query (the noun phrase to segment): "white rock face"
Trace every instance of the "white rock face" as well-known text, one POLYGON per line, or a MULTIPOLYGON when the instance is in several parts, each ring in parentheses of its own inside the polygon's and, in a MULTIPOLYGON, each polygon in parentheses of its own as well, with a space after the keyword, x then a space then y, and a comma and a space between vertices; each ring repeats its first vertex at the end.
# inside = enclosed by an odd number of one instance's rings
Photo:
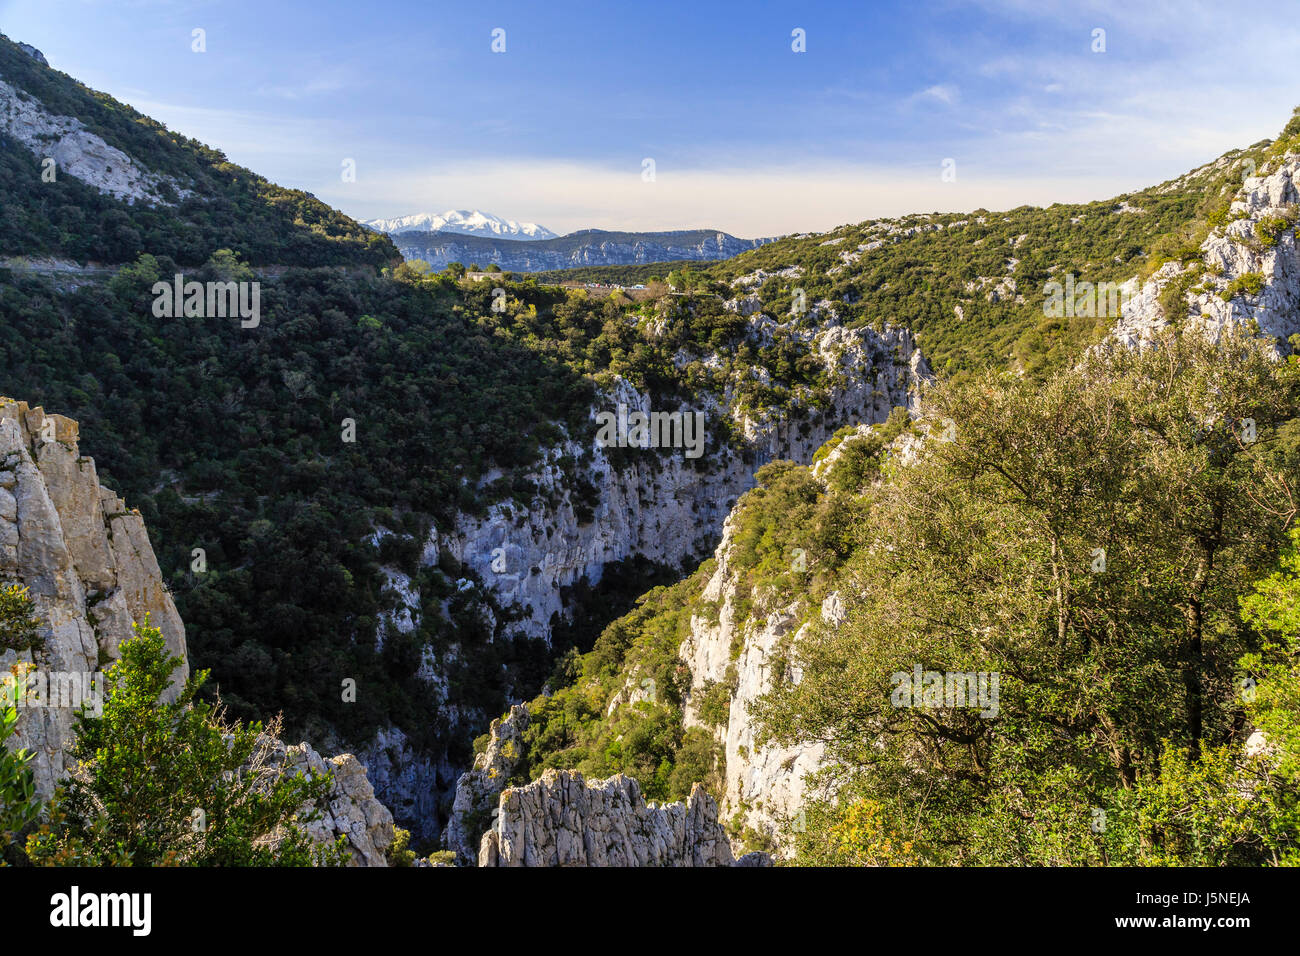
POLYGON ((30 56, 44 66, 49 66, 48 62, 40 50, 29 44, 18 42, 17 45, 20 50, 30 56))
MULTIPOLYGON (((697 783, 685 803, 647 805, 635 780, 621 775, 602 781, 586 782, 580 773, 550 769, 538 780, 524 787, 506 789, 501 795, 496 824, 483 836, 478 866, 524 866, 547 867, 570 866, 624 867, 628 866, 699 867, 736 865, 724 828, 718 821, 716 805, 697 783)), ((752 855, 743 865, 762 865, 761 855, 752 855)))
MULTIPOLYGON (((165 204, 161 191, 164 184, 171 184, 182 197, 190 194, 172 179, 152 172, 90 131, 76 117, 53 115, 35 98, 0 79, 0 129, 24 145, 40 160, 51 158, 55 161, 55 175, 72 175, 103 192, 130 203, 138 201, 165 204)), ((40 188, 40 180, 34 172, 32 189, 40 188)))
POLYGON ((686 697, 685 726, 705 726, 697 707, 707 684, 734 681, 725 727, 710 729, 722 739, 725 758, 725 791, 720 812, 725 820, 740 814, 744 825, 763 832, 776 833, 781 820, 795 817, 804 801, 805 776, 823 766, 823 746, 758 746, 749 716, 750 704, 773 689, 777 676, 783 674, 789 647, 804 635, 798 621, 807 613, 802 600, 774 610, 758 621, 737 620, 738 591, 736 577, 728 564, 734 524, 729 520, 715 555, 717 566, 703 593, 704 602, 721 602, 717 622, 693 614, 690 635, 679 648, 679 656, 691 670, 692 684, 686 697), (742 650, 733 661, 732 646, 738 642, 742 650))
POLYGON ((1200 246, 1208 273, 1195 263, 1187 268, 1197 269, 1197 284, 1209 280, 1213 289, 1188 295, 1186 314, 1164 316, 1157 301, 1161 290, 1184 271, 1175 263, 1166 263, 1139 290, 1134 282, 1123 288, 1126 298, 1122 316, 1112 331, 1113 340, 1127 347, 1145 346, 1159 330, 1184 319, 1212 335, 1227 325, 1257 322, 1261 333, 1284 339, 1300 331, 1300 252, 1297 248, 1295 226, 1296 203, 1300 202, 1300 155, 1290 152, 1271 170, 1261 170, 1261 175, 1246 179, 1230 210, 1239 216, 1211 234, 1200 246), (1263 277, 1259 295, 1239 294, 1225 302, 1219 295, 1233 281, 1251 273, 1263 277), (1254 229, 1261 221, 1277 217, 1289 218, 1293 225, 1280 233, 1272 247, 1260 242, 1254 229))
MULTIPOLYGON (((132 622, 148 618, 163 631, 168 651, 184 661, 173 678, 176 687, 188 676, 184 627, 164 583, 139 512, 129 511, 116 495, 98 484, 94 460, 78 455, 78 423, 59 415, 46 415, 43 409, 0 397, 0 578, 28 586, 44 642, 36 649, 0 651, 0 669, 6 671, 20 662, 44 672, 94 673, 117 656, 120 643, 132 636, 132 622)), ((65 770, 64 755, 73 724, 73 709, 66 707, 22 708, 12 746, 34 751, 33 770, 39 795, 48 798, 65 770)))
MULTIPOLYGON (((715 553, 715 568, 701 595, 701 601, 718 608, 716 620, 693 614, 690 632, 677 653, 691 671, 692 684, 685 698, 684 719, 686 726, 708 727, 699 713, 699 701, 710 684, 723 683, 732 687, 725 726, 710 729, 725 747, 725 790, 721 804, 722 818, 730 820, 739 815, 742 826, 779 838, 782 824, 795 820, 808 797, 806 777, 826 766, 824 747, 818 743, 801 743, 789 746, 759 745, 750 715, 751 705, 783 681, 796 682, 801 678, 790 653, 814 623, 835 628, 847 618, 846 598, 838 590, 827 595, 818 606, 810 607, 803 596, 753 619, 741 619, 737 609, 752 603, 740 591, 740 580, 730 560, 736 510, 728 520, 715 553)), ((887 446, 892 460, 903 467, 915 461, 925 439, 904 431, 887 446)), ((870 435, 873 427, 864 425, 849 435, 811 470, 824 483, 845 445, 870 435)))
POLYGON ((305 742, 288 746, 274 739, 266 766, 290 774, 301 772, 310 777, 333 774, 327 807, 319 818, 304 827, 309 836, 319 843, 332 843, 340 836, 345 836, 351 857, 349 866, 384 867, 388 865, 386 855, 394 836, 392 813, 375 798, 365 767, 350 753, 325 759, 305 742))
MULTIPOLYGON (((40 644, 35 649, 0 649, 0 674, 19 667, 45 673, 95 674, 119 657, 119 644, 133 636, 132 623, 148 620, 162 631, 169 653, 182 658, 165 699, 172 700, 189 673, 184 625, 168 592, 139 511, 128 510, 117 494, 99 485, 94 460, 78 453, 79 426, 76 421, 0 397, 0 582, 26 585, 35 608, 40 644)), ((386 865, 385 851, 392 842, 392 814, 376 800, 362 764, 350 754, 325 759, 305 744, 287 747, 275 739, 269 766, 335 775, 327 814, 307 828, 310 834, 327 843, 346 835, 354 865, 386 865)), ((22 707, 9 748, 33 751, 31 766, 38 795, 47 800, 68 771, 67 750, 73 741, 73 706, 22 707)))
POLYGON ((524 704, 512 707, 506 718, 493 720, 489 729, 490 739, 486 749, 476 757, 473 768, 462 774, 457 782, 453 807, 443 838, 444 847, 456 853, 458 862, 471 865, 477 858, 480 840, 493 804, 508 782, 525 750, 522 735, 529 722, 529 712, 524 704))
MULTIPOLYGON (((596 582, 607 563, 638 554, 674 565, 723 532, 723 523, 740 494, 752 486, 754 470, 777 457, 806 462, 842 422, 883 423, 895 406, 918 409, 921 384, 932 376, 909 331, 890 327, 882 333, 833 327, 809 332, 817 355, 838 373, 827 424, 800 429, 784 422, 741 419, 741 428, 756 454, 750 463, 737 455, 720 456, 702 473, 681 456, 663 460, 657 470, 648 462, 617 472, 599 447, 590 475, 600 494, 593 521, 581 524, 567 493, 558 492, 561 475, 553 449, 547 468, 534 477, 539 487, 560 497, 558 508, 539 501, 533 509, 516 514, 511 504, 497 506, 483 519, 462 521, 453 535, 435 535, 425 549, 425 562, 434 563, 443 547, 476 570, 505 607, 517 602, 527 612, 517 628, 532 637, 547 637, 551 615, 564 613, 560 589, 585 577, 596 582)), ((770 825, 776 813, 798 810, 804 773, 817 766, 821 753, 772 750, 756 754, 746 715, 747 704, 770 688, 772 653, 792 622, 778 617, 759 633, 750 636, 741 659, 741 679, 727 732, 728 787, 723 806, 727 819, 743 804, 765 806, 752 818, 770 825)), ((460 777, 443 843, 463 861, 474 859, 481 819, 515 766, 483 754, 472 770, 460 777)), ((700 659, 683 652, 696 676, 696 692, 705 680, 723 680, 730 660, 730 617, 718 629, 696 641, 700 659)), ((507 721, 493 723, 491 753, 502 753, 500 743, 522 731, 527 711, 517 706, 507 721)), ((646 409, 647 399, 622 383, 610 402, 646 409)), ((714 589, 723 588, 727 539, 723 537, 714 589)), ((638 699, 635 686, 611 707, 638 699)), ((582 451, 574 442, 566 453, 582 451)))

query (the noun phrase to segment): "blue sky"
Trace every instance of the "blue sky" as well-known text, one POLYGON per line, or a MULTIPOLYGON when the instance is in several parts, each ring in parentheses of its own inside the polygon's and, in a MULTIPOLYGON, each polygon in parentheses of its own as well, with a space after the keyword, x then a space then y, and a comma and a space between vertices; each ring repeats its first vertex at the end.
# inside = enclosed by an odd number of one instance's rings
POLYGON ((1276 134, 1300 99, 1295 63, 1300 37, 1295 1, 1254 3, 1237 13, 1221 2, 999 0, 829 3, 697 2, 299 2, 295 0, 0 0, 0 31, 41 48, 52 65, 215 147, 276 182, 305 189, 359 218, 472 207, 564 231, 585 227, 644 229, 715 227, 746 237, 818 230, 885 215, 1097 199, 1169 179, 1228 150, 1276 134), (191 51, 195 28, 206 31, 206 53, 191 51), (791 50, 795 28, 806 31, 806 53, 791 50), (505 53, 490 49, 495 28, 505 29, 505 53), (944 159, 955 160, 956 181, 940 179, 944 159), (341 177, 344 159, 356 161, 356 182, 341 177), (1105 30, 1105 52, 1092 51, 1096 29, 1105 30), (646 157, 656 163, 653 183, 641 176, 646 157))

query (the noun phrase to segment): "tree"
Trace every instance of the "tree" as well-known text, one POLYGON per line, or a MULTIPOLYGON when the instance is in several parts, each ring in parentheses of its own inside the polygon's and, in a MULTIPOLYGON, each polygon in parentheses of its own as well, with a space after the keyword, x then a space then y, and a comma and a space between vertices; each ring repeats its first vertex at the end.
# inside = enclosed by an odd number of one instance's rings
MULTIPOLYGON (((11 750, 6 743, 16 732, 19 699, 25 686, 20 670, 21 664, 16 664, 9 673, 0 675, 0 861, 16 855, 11 845, 16 835, 35 819, 41 806, 35 792, 34 776, 29 766, 33 753, 23 748, 11 750)), ((15 584, 0 587, 0 648, 25 650, 35 645, 38 623, 34 616, 34 606, 25 588, 15 584)))
POLYGON ((1291 844, 1280 860, 1290 865, 1300 865, 1300 787, 1300 681, 1296 681, 1300 666, 1300 527, 1292 528, 1288 546, 1281 555, 1276 571, 1258 583, 1242 601, 1243 618, 1267 638, 1261 649, 1242 660, 1243 683, 1243 695, 1247 700, 1249 714, 1259 731, 1258 746, 1262 765, 1252 788, 1238 788, 1254 793, 1262 792, 1277 810, 1281 825, 1291 833, 1291 844))
POLYGON ((25 650, 40 646, 41 642, 38 632, 39 623, 33 615, 34 607, 27 588, 15 583, 0 586, 0 649, 25 650))
POLYGON ((899 833, 929 863, 1097 862, 1158 849, 1156 818, 1129 830, 1136 847, 1117 847, 1094 822, 1126 808, 1122 795, 1180 765, 1194 767, 1207 787, 1225 776, 1207 761, 1244 744, 1236 661, 1256 642, 1236 608, 1242 588, 1268 566, 1296 509, 1289 482, 1299 466, 1277 433, 1297 412, 1297 365, 1274 360, 1266 344, 1227 330, 1215 344, 1197 335, 1164 337, 1152 350, 1099 352, 1040 386, 1019 377, 993 374, 936 388, 928 399, 930 439, 914 466, 890 468, 891 478, 865 493, 865 518, 840 583, 849 617, 840 627, 815 626, 793 652, 803 680, 782 686, 753 709, 768 738, 824 741, 835 764, 822 781, 841 788, 841 807, 866 796, 880 803, 884 830, 899 833), (891 693, 919 666, 922 673, 999 675, 999 699, 990 714, 969 706, 901 706, 891 693))
POLYGON ((37 817, 41 806, 35 792, 34 776, 28 765, 33 755, 26 749, 10 750, 5 742, 13 735, 18 717, 17 708, 8 700, 0 699, 0 861, 10 860, 14 855, 12 844, 15 836, 37 817))
POLYGON ((109 667, 102 717, 78 714, 70 756, 79 762, 53 802, 50 824, 28 839, 28 854, 35 863, 94 865, 123 862, 132 865, 240 866, 337 865, 345 858, 342 839, 332 847, 316 848, 301 826, 317 818, 316 806, 327 797, 330 777, 286 776, 267 764, 279 722, 270 725, 227 723, 220 709, 195 698, 208 673, 191 675, 172 704, 158 702, 181 659, 167 653, 162 632, 147 623, 135 626, 135 636, 121 645, 121 659, 109 667))

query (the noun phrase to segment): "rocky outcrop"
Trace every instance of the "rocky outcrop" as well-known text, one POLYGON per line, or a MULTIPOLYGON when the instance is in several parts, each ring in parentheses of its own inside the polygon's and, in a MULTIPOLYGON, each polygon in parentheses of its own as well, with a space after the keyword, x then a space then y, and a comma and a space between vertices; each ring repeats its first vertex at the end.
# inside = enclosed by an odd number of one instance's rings
MULTIPOLYGON (((165 699, 172 700, 189 673, 185 629, 164 581, 142 519, 113 492, 99 485, 94 459, 80 455, 78 422, 8 398, 0 398, 0 583, 18 583, 28 588, 38 624, 35 647, 0 649, 0 674, 22 672, 26 675, 97 675, 119 656, 120 644, 133 636, 133 623, 147 620, 162 631, 168 651, 182 660, 165 699)), ((361 763, 349 753, 325 759, 305 744, 290 747, 273 738, 268 744, 265 766, 285 772, 334 773, 328 809, 323 818, 309 825, 309 833, 324 843, 345 836, 355 865, 386 865, 385 852, 393 840, 393 816, 376 798, 361 763)), ((19 706, 15 735, 5 743, 13 749, 28 748, 38 796, 48 799, 69 770, 66 754, 72 740, 75 702, 46 699, 41 706, 19 706)))
MULTIPOLYGON (((755 469, 780 457, 805 462, 845 422, 883 423, 895 406, 917 408, 923 383, 932 375, 909 330, 888 326, 882 331, 843 328, 827 303, 817 303, 813 317, 823 324, 806 329, 755 312, 751 318, 755 336, 799 336, 828 370, 831 381, 825 413, 802 420, 734 407, 732 394, 700 402, 708 421, 729 417, 744 437, 744 448, 706 446, 700 460, 687 459, 682 450, 622 449, 619 462, 595 441, 597 413, 624 405, 630 411, 653 411, 649 397, 620 378, 593 408, 590 432, 543 451, 543 463, 529 478, 538 491, 527 509, 510 500, 492 506, 481 516, 462 516, 452 528, 434 529, 423 545, 422 563, 432 566, 448 555, 474 573, 456 582, 462 591, 483 585, 501 607, 521 612, 509 624, 484 623, 504 636, 548 640, 553 619, 567 615, 565 592, 578 583, 597 584, 610 563, 638 557, 675 568, 705 555, 715 546, 724 521, 740 495, 753 486, 755 469), (570 471, 576 459, 591 487, 589 515, 573 490, 570 471)), ((426 767, 398 764, 376 786, 382 800, 395 808, 414 804, 413 780, 442 778, 426 767)), ((389 623, 403 632, 417 626, 422 601, 407 576, 390 568, 391 590, 401 606, 389 623)), ((477 833, 444 834, 444 843, 464 860, 475 854, 477 833)), ((403 813, 399 818, 426 837, 436 834, 436 821, 403 813)), ((460 714, 448 706, 447 719, 472 734, 473 715, 460 714)), ((420 672, 436 685, 441 662, 427 660, 420 672)), ((448 828, 465 815, 464 798, 456 796, 448 828)))
POLYGON ((1261 169, 1259 175, 1246 177, 1230 208, 1230 222, 1211 233, 1201 246, 1202 261, 1183 267, 1178 263, 1167 263, 1140 287, 1135 280, 1125 287, 1123 312, 1112 333, 1112 340, 1128 347, 1147 345, 1159 330, 1179 321, 1212 334, 1229 324, 1248 325, 1254 321, 1263 335, 1285 340, 1300 331, 1300 250, 1297 246, 1295 225, 1300 207, 1300 155, 1292 151, 1274 162, 1274 167, 1261 169), (1166 316, 1158 299, 1169 283, 1190 281, 1192 286, 1184 297, 1185 310, 1166 316))
POLYGON ((454 852, 460 864, 472 864, 477 857, 482 833, 489 823, 492 808, 498 796, 507 785, 525 751, 523 732, 529 724, 529 711, 525 705, 515 705, 504 719, 496 719, 491 723, 486 749, 476 757, 473 768, 461 775, 457 783, 452 809, 444 835, 444 847, 454 852))
MULTIPOLYGON (((94 460, 78 454, 78 423, 59 415, 47 415, 43 409, 0 397, 0 578, 26 585, 36 608, 40 639, 38 648, 0 652, 0 670, 22 665, 44 672, 92 675, 117 656, 120 643, 132 636, 132 623, 146 619, 162 630, 169 651, 183 659, 172 686, 177 687, 188 674, 184 627, 163 581, 140 514, 127 508, 116 494, 99 485, 94 460)), ((64 753, 73 725, 73 707, 22 709, 13 745, 34 751, 33 768, 38 794, 48 798, 64 771, 64 753)))
MULTIPOLYGON (((717 613, 692 614, 690 632, 677 652, 691 673, 691 685, 685 697, 684 724, 709 728, 724 747, 724 790, 721 801, 722 816, 779 843, 786 825, 798 826, 798 814, 808 798, 808 777, 824 767, 824 747, 815 741, 783 746, 770 742, 760 744, 750 717, 750 706, 784 680, 797 682, 799 674, 791 653, 812 626, 836 627, 846 618, 845 597, 835 590, 814 606, 801 593, 776 596, 745 593, 731 561, 734 520, 739 513, 733 510, 714 555, 716 565, 701 595, 701 604, 717 613), (721 683, 731 690, 725 724, 713 728, 702 719, 699 705, 706 690, 721 683), (750 609, 772 603, 756 614, 750 609)), ((861 425, 821 456, 810 471, 824 483, 849 444, 869 437, 877 426, 861 425)), ((905 430, 886 446, 893 461, 906 465, 916 460, 925 438, 905 430)))
POLYGON ((333 777, 326 807, 320 817, 304 827, 312 839, 321 844, 333 843, 339 836, 345 836, 352 866, 384 867, 388 865, 386 854, 394 839, 393 817, 390 811, 376 799, 364 766, 350 753, 325 759, 306 743, 289 746, 278 740, 272 740, 265 765, 269 770, 292 774, 300 772, 312 778, 328 773, 333 777))
MULTIPOLYGON (((723 744, 725 761, 722 812, 725 819, 738 819, 741 825, 775 838, 782 823, 796 816, 804 801, 805 776, 821 768, 824 754, 820 744, 787 746, 759 745, 749 715, 750 704, 773 689, 775 681, 787 671, 790 648, 802 638, 808 610, 800 597, 753 620, 743 617, 740 588, 729 564, 733 525, 729 520, 715 555, 716 567, 702 594, 702 603, 719 608, 715 618, 692 614, 690 633, 678 651, 690 671, 692 682, 686 697, 684 720, 685 726, 708 726, 699 713, 699 703, 709 686, 720 683, 731 686, 726 724, 711 729, 723 744), (739 656, 732 656, 735 646, 740 648, 739 656)), ((826 613, 834 615, 834 605, 826 613)))
MULTIPOLYGON (((164 187, 171 186, 181 198, 190 194, 168 177, 154 173, 92 132, 78 118, 52 114, 35 98, 0 78, 0 131, 12 137, 33 153, 39 161, 54 160, 53 175, 70 175, 107 194, 130 203, 140 201, 165 204, 164 187)), ((37 190, 40 186, 39 168, 30 187, 37 190)))
MULTIPOLYGON (((661 806, 644 802, 638 782, 621 774, 604 781, 586 781, 580 773, 550 769, 528 786, 506 789, 501 795, 495 824, 483 837, 479 857, 479 866, 597 866, 602 867, 647 866, 676 867, 736 866, 724 828, 718 821, 716 804, 698 784, 685 802, 661 806)), ((763 857, 750 855, 742 865, 761 865, 763 857)))

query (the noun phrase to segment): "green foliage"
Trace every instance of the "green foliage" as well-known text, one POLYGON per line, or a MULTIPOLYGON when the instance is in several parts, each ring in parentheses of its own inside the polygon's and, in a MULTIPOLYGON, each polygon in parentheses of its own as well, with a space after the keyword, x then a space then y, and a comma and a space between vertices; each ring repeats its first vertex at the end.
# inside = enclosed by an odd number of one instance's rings
POLYGON ((1243 294, 1258 295, 1263 288, 1264 278, 1263 273, 1245 273, 1230 282, 1226 288, 1220 293, 1220 298, 1226 301, 1243 294))
POLYGON ((409 831, 395 826, 393 840, 386 853, 387 860, 390 866, 397 867, 412 867, 416 859, 416 854, 410 847, 410 839, 411 835, 409 831))
POLYGON ((530 273, 527 277, 543 284, 558 284, 564 282, 588 282, 606 285, 647 285, 660 280, 669 272, 701 266, 699 262, 686 260, 603 266, 594 266, 530 273))
POLYGON ((1293 510, 1287 477, 1300 472, 1300 455, 1284 435, 1300 410, 1300 366, 1272 361, 1264 344, 1230 332, 1216 345, 1196 337, 1167 337, 1152 351, 1097 354, 1039 384, 994 374, 937 388, 927 397, 932 416, 958 423, 953 442, 928 442, 918 462, 857 493, 863 501, 850 555, 836 573, 849 618, 837 628, 813 626, 793 651, 802 681, 782 684, 751 708, 766 741, 826 740, 832 765, 819 781, 839 788, 837 801, 808 807, 809 827, 790 832, 806 862, 846 859, 841 837, 872 859, 881 845, 909 844, 918 861, 934 864, 1246 864, 1282 860, 1296 843, 1290 784, 1245 757, 1238 660, 1261 647, 1237 612, 1245 584, 1266 570, 1293 510), (993 717, 967 707, 900 707, 891 702, 894 674, 926 671, 999 673, 1001 706, 993 717), (876 801, 870 825, 848 816, 859 800, 876 801), (1247 417, 1259 426, 1254 442, 1243 436, 1247 417))
POLYGON ((35 820, 41 809, 41 803, 36 794, 33 774, 28 765, 33 757, 31 752, 23 748, 12 750, 5 743, 15 732, 18 715, 18 709, 7 696, 0 696, 0 866, 17 856, 14 841, 19 832, 35 820))
MULTIPOLYGON (((300 772, 291 776, 266 762, 273 743, 259 724, 226 723, 221 711, 194 697, 207 674, 192 674, 171 703, 160 702, 181 659, 168 654, 161 631, 146 624, 135 626, 135 638, 121 643, 121 658, 108 671, 102 717, 86 712, 77 715, 70 757, 77 762, 55 803, 55 825, 29 837, 26 853, 37 864, 235 866, 339 865, 346 856, 342 839, 335 847, 316 848, 301 826, 315 819, 329 792, 331 776, 309 778, 300 772)), ((279 729, 275 723, 264 730, 273 736, 279 729)))
MULTIPOLYGON (((1236 151, 1179 179, 1101 202, 1018 208, 1001 213, 930 213, 842 226, 827 233, 782 239, 721 262, 694 264, 700 280, 726 283, 759 269, 772 273, 791 268, 799 270, 798 278, 769 278, 759 291, 766 308, 779 313, 791 286, 804 288, 809 304, 827 298, 848 327, 899 325, 912 330, 935 370, 960 378, 991 368, 1009 368, 1041 381, 1105 335, 1118 316, 1100 315, 1055 318, 1043 314, 1046 285, 1070 275, 1090 283, 1121 282, 1135 275, 1145 279, 1166 261, 1197 263, 1201 244, 1212 229, 1225 224, 1247 162, 1262 170, 1300 140, 1285 131, 1279 140, 1236 151), (1004 277, 1015 281, 1015 294, 992 296, 992 287, 1004 277)), ((1161 299, 1168 312, 1180 314, 1176 298, 1186 289, 1173 288, 1161 299)))
MULTIPOLYGON (((25 687, 23 664, 17 663, 9 673, 0 674, 0 864, 16 855, 13 843, 16 835, 35 819, 42 806, 36 796, 33 773, 28 766, 34 754, 23 748, 11 750, 5 743, 16 732, 20 687, 25 687)), ((0 649, 21 651, 39 647, 37 636, 38 621, 34 617, 34 606, 25 587, 15 584, 0 585, 0 649)))
POLYGON ((1187 295, 1202 278, 1202 270, 1193 267, 1187 269, 1170 280, 1160 292, 1158 300, 1163 316, 1172 322, 1177 322, 1186 317, 1188 309, 1187 295))
POLYGON ((886 422, 882 425, 873 427, 868 435, 846 439, 840 450, 839 457, 830 472, 828 481, 831 488, 841 492, 852 492, 881 477, 885 448, 903 433, 914 431, 909 414, 905 408, 897 407, 892 410, 886 422))
POLYGON ((708 727, 717 728, 726 726, 729 718, 730 704, 734 688, 729 682, 717 681, 706 681, 698 702, 698 711, 700 718, 708 727))
POLYGON ((1293 207, 1289 215, 1265 217, 1256 222, 1254 230, 1256 237, 1266 246, 1271 247, 1276 245, 1282 234, 1294 226, 1296 219, 1296 211, 1293 207))
POLYGON ((1300 865, 1300 678, 1300 528, 1293 529, 1273 573, 1256 583, 1252 591, 1241 600, 1243 618, 1265 638, 1259 651, 1242 659, 1241 671, 1252 676, 1245 679, 1243 696, 1248 698, 1248 709, 1265 742, 1254 784, 1248 791, 1260 793, 1274 812, 1278 827, 1289 835, 1280 857, 1286 865, 1300 865), (1249 681, 1259 681, 1253 689, 1249 681))
POLYGON ((21 651, 39 648, 43 642, 38 632, 39 622, 34 615, 35 609, 27 588, 16 583, 0 584, 0 649, 21 651))
POLYGON ((649 799, 676 800, 686 798, 697 781, 719 794, 721 782, 721 749, 708 732, 683 730, 683 696, 691 677, 676 653, 689 630, 692 605, 708 577, 698 572, 675 586, 655 588, 641 598, 635 610, 607 626, 590 652, 576 659, 580 675, 572 684, 529 702, 530 722, 524 733, 526 752, 515 772, 520 781, 535 779, 546 768, 576 769, 591 777, 607 777, 622 772, 637 779, 649 799))

